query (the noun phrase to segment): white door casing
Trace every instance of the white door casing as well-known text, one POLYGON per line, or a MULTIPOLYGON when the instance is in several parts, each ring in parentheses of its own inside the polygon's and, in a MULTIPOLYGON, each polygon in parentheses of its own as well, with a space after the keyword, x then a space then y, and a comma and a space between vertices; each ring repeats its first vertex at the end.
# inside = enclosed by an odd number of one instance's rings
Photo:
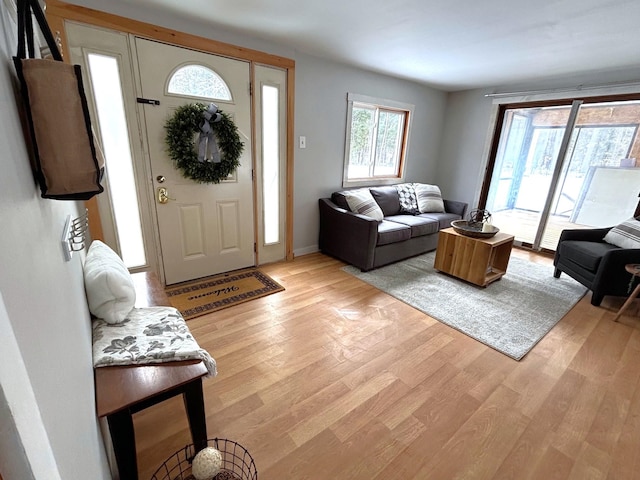
MULTIPOLYGON (((65 27, 71 62, 82 66, 84 85, 95 133, 101 141, 101 123, 96 108, 92 84, 89 74, 88 54, 105 55, 117 59, 128 131, 133 172, 136 179, 138 202, 147 264, 131 271, 157 270, 157 256, 155 242, 155 218, 153 198, 147 195, 146 189, 139 187, 146 184, 145 179, 150 177, 149 168, 142 146, 138 126, 134 76, 130 43, 131 36, 124 33, 66 20, 65 27)), ((112 178, 109 159, 108 159, 102 184, 106 191, 96 197, 103 235, 102 240, 121 255, 121 248, 118 238, 118 228, 126 228, 123 226, 117 227, 113 207, 113 200, 110 181, 118 182, 118 178, 112 178)))
POLYGON ((249 63, 152 41, 135 38, 142 97, 160 101, 160 105, 146 105, 142 107, 154 193, 160 186, 167 189, 170 200, 166 204, 155 203, 165 281, 167 285, 256 265, 255 264, 254 239, 251 127, 250 70, 249 63), (223 111, 230 114, 239 131, 244 148, 239 167, 233 177, 218 184, 201 184, 186 178, 175 168, 166 151, 164 124, 178 106, 196 102, 207 104, 213 102, 223 111), (185 97, 167 94, 167 84, 173 72, 187 64, 202 65, 216 72, 226 83, 232 94, 232 102, 185 97))
MULTIPOLYGON (((286 257, 286 134, 287 116, 286 103, 287 81, 286 71, 279 68, 262 65, 255 65, 254 70, 255 90, 254 88, 256 118, 254 122, 256 130, 256 172, 257 194, 256 198, 257 212, 257 246, 258 260, 260 264, 270 263, 282 260, 286 257), (276 111, 265 112, 263 97, 263 87, 269 87, 276 91, 278 96, 276 111), (274 222, 277 217, 278 241, 273 241, 265 238, 266 221, 274 222), (268 194, 266 184, 270 184, 273 188, 277 182, 278 198, 264 199, 268 194), (277 125, 264 125, 265 117, 270 120, 277 116, 277 125), (272 155, 277 150, 277 166, 272 164, 267 168, 266 163, 273 162, 272 155), (277 203, 277 215, 273 215, 274 203, 277 203), (268 136, 274 136, 275 131, 278 138, 264 138, 268 136)), ((274 105, 269 105, 272 110, 274 105)))

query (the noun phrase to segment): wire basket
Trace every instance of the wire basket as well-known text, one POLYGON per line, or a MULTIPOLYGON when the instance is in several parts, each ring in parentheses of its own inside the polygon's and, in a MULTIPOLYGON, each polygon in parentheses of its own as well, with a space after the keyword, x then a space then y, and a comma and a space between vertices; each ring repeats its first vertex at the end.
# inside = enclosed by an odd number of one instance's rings
MULTIPOLYGON (((215 448, 221 452, 222 458, 222 467, 219 473, 215 476, 213 480, 258 480, 258 475, 254 460, 246 449, 236 442, 230 440, 214 438, 208 440, 208 446, 215 448)), ((197 452, 192 443, 177 451, 162 464, 152 476, 150 480, 193 480, 191 464, 197 452)))

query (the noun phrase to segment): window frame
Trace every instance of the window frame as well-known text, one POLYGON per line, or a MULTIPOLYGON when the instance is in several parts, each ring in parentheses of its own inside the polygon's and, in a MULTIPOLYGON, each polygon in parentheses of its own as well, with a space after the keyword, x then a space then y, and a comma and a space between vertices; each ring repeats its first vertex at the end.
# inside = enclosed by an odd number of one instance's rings
POLYGON ((165 84, 165 95, 180 98, 192 98, 201 101, 206 100, 221 103, 234 104, 233 94, 229 85, 222 75, 210 66, 208 65, 196 62, 185 62, 174 68, 167 78, 165 84), (171 82, 178 72, 190 67, 198 67, 209 71, 213 76, 218 78, 228 93, 230 98, 222 98, 211 96, 204 96, 185 93, 171 92, 169 89, 171 82))
MULTIPOLYGON (((347 93, 347 115, 344 158, 343 179, 342 184, 343 188, 352 187, 367 186, 390 185, 404 182, 412 119, 414 113, 415 105, 411 104, 352 93, 347 93), (404 122, 402 134, 400 141, 400 151, 398 157, 398 167, 395 175, 373 176, 353 179, 349 179, 348 174, 349 167, 351 136, 354 104, 358 104, 377 111, 381 110, 404 113, 404 122)), ((375 155, 375 147, 370 154, 375 155)), ((374 126, 377 132, 378 126, 374 126)))

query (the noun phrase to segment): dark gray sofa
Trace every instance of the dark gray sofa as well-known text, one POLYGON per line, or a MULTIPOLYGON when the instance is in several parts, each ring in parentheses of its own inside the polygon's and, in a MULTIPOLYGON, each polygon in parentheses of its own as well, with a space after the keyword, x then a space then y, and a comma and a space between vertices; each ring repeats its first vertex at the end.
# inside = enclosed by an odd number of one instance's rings
POLYGON ((450 226, 452 221, 464 217, 468 204, 463 202, 444 200, 445 213, 424 213, 413 215, 400 213, 400 199, 395 186, 369 187, 374 199, 383 212, 384 218, 381 222, 367 216, 351 212, 342 192, 334 192, 330 198, 319 198, 320 224, 319 247, 322 252, 366 271, 375 268, 436 249, 439 230, 450 226))

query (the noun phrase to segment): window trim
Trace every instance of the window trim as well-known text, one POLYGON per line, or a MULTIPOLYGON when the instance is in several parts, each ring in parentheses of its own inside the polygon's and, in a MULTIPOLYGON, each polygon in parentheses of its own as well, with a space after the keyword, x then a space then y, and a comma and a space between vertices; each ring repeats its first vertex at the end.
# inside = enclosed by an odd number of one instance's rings
POLYGON ((404 183, 412 119, 415 109, 415 105, 397 101, 357 94, 349 92, 347 95, 347 115, 345 143, 342 186, 345 188, 350 187, 388 185, 404 183), (350 180, 348 176, 350 148, 352 120, 352 115, 354 103, 359 104, 365 104, 372 107, 388 110, 393 110, 405 113, 404 127, 403 136, 400 143, 400 150, 398 170, 399 175, 372 177, 350 180))

